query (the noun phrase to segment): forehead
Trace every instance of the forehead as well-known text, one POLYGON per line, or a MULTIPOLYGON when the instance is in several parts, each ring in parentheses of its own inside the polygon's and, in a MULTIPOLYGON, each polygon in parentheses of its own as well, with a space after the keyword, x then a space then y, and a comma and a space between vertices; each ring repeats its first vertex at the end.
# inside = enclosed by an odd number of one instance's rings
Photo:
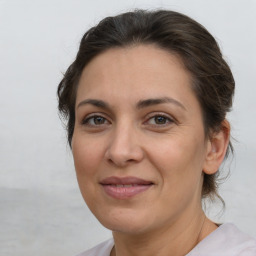
POLYGON ((110 49, 95 57, 84 69, 79 82, 77 96, 77 103, 85 97, 96 97, 108 100, 116 98, 123 99, 129 98, 140 101, 142 97, 147 98, 169 96, 176 98, 178 100, 186 100, 183 96, 190 94, 190 96, 195 97, 191 87, 191 75, 185 68, 180 58, 176 55, 152 45, 141 45, 122 48, 116 48, 110 49))

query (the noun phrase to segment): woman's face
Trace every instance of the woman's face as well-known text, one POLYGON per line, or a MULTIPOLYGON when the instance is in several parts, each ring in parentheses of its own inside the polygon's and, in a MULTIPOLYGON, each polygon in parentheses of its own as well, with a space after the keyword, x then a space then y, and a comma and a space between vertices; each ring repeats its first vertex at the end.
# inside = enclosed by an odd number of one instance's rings
POLYGON ((78 87, 76 103, 76 120, 72 143, 72 147, 77 177, 81 192, 89 208, 102 224, 111 230, 129 233, 139 233, 161 228, 190 217, 197 211, 201 211, 201 194, 203 179, 202 171, 205 167, 209 146, 208 141, 205 137, 201 110, 198 102, 191 88, 190 74, 186 71, 178 57, 154 46, 140 46, 111 49, 94 58, 84 69, 78 87))

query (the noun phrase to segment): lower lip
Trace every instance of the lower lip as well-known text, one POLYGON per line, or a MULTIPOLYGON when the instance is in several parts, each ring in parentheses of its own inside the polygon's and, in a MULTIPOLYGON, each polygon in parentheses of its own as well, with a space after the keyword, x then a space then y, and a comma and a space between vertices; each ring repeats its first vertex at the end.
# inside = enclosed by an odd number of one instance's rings
POLYGON ((116 199, 128 199, 133 197, 139 194, 144 192, 153 186, 151 184, 149 185, 139 185, 128 187, 119 187, 111 185, 102 185, 103 188, 106 194, 116 199))

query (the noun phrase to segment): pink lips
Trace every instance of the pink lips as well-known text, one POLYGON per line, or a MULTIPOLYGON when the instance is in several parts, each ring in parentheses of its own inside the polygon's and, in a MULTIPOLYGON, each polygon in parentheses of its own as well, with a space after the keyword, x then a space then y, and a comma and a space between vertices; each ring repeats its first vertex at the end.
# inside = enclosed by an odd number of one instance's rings
POLYGON ((150 188, 153 184, 151 181, 147 181, 139 178, 133 177, 116 177, 112 176, 102 180, 100 183, 102 186, 106 194, 114 198, 119 199, 127 199, 132 197, 145 191, 150 188))

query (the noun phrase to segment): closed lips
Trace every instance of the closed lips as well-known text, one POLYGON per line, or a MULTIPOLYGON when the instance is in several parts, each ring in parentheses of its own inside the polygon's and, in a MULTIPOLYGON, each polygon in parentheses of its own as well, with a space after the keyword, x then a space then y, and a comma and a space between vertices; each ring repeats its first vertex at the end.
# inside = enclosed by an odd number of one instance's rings
POLYGON ((105 185, 111 185, 124 186, 128 185, 130 186, 147 185, 152 185, 153 183, 153 182, 142 179, 135 177, 120 177, 113 176, 106 178, 101 181, 100 184, 105 185))
POLYGON ((109 177, 99 182, 102 186, 105 193, 109 196, 115 199, 129 199, 147 190, 153 185, 154 185, 151 181, 147 181, 139 178, 133 177, 109 177))
POLYGON ((111 186, 122 187, 132 187, 139 186, 139 184, 126 184, 128 185, 122 184, 107 184, 111 186))

